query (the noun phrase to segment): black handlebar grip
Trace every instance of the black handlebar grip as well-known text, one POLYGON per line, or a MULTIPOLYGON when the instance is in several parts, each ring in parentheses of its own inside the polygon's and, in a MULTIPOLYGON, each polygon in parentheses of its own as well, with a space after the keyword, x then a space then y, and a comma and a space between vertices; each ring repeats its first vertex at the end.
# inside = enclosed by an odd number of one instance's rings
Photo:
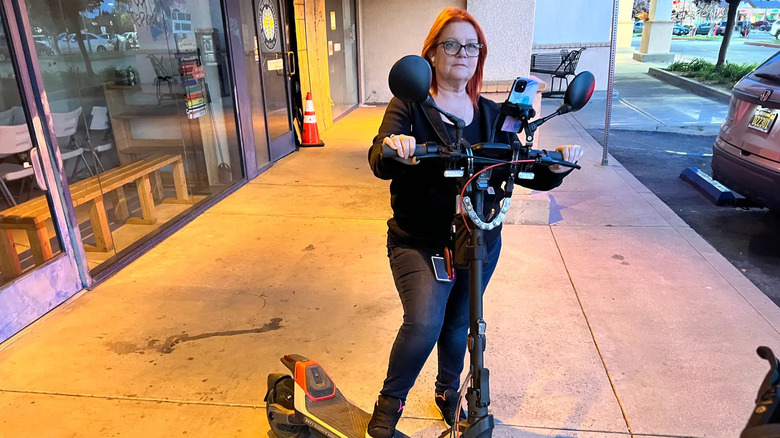
POLYGON ((562 152, 561 152, 554 150, 552 151, 546 151, 548 156, 554 160, 559 161, 563 161, 563 156, 562 152))
MULTIPOLYGON (((420 144, 416 144, 415 150, 413 156, 419 156, 424 155, 429 153, 435 153, 436 146, 433 146, 434 151, 431 152, 429 147, 424 143, 420 144)), ((382 145, 382 158, 398 158, 397 150, 393 149, 387 145, 382 145)))

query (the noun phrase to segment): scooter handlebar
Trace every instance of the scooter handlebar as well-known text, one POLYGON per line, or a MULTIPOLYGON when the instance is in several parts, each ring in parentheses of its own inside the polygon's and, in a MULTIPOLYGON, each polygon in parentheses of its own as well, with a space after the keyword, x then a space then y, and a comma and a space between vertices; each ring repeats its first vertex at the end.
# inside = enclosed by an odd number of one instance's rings
MULTIPOLYGON (((436 154, 438 151, 438 147, 434 144, 429 145, 425 143, 420 144, 416 144, 415 149, 413 156, 417 156, 417 157, 428 154, 436 154)), ((387 145, 383 145, 382 150, 382 158, 397 158, 399 157, 396 150, 391 148, 387 145)))

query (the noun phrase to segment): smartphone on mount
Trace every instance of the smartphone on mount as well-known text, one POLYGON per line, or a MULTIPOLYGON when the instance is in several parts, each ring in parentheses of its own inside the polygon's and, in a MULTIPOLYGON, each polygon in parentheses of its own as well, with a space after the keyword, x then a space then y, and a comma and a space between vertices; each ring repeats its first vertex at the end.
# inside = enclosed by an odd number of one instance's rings
MULTIPOLYGON (((540 84, 537 80, 529 78, 522 78, 520 77, 515 79, 509 94, 505 103, 513 104, 520 108, 531 108, 540 84)), ((506 115, 502 125, 502 131, 509 132, 519 132, 522 126, 521 121, 510 115, 506 115)))

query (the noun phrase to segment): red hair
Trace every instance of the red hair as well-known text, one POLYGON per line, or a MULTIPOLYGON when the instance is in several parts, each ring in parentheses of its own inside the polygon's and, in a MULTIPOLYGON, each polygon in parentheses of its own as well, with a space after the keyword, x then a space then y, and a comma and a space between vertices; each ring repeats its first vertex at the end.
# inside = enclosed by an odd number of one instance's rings
MULTIPOLYGON (((434 49, 443 30, 449 24, 455 22, 468 22, 473 26, 477 34, 478 42, 483 45, 478 58, 475 73, 466 85, 466 91, 470 98, 474 106, 476 106, 482 84, 483 72, 483 68, 487 53, 487 45, 484 33, 481 27, 474 17, 466 11, 457 7, 446 7, 438 16, 431 28, 423 46, 422 55, 431 66, 432 70, 435 70, 429 56, 434 49)), ((435 71, 432 77, 431 90, 435 95, 438 91, 438 86, 435 71)))

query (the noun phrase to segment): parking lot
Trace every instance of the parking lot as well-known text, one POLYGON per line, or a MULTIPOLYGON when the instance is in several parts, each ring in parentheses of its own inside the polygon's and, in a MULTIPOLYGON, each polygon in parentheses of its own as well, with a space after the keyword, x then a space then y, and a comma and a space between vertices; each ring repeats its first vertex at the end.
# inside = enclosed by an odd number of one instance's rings
MULTIPOLYGON (((748 38, 734 35, 731 40, 727 54, 727 61, 733 63, 746 63, 761 62, 777 52, 780 48, 744 44, 748 42, 780 44, 780 42, 767 32, 754 31, 749 34, 748 38)), ((694 39, 683 37, 674 37, 671 43, 671 53, 676 54, 676 60, 690 60, 694 58, 704 59, 712 62, 716 62, 721 44, 722 37, 716 37, 712 39, 694 39)), ((640 34, 635 34, 632 41, 632 47, 638 50, 640 46, 641 38, 640 34)))

